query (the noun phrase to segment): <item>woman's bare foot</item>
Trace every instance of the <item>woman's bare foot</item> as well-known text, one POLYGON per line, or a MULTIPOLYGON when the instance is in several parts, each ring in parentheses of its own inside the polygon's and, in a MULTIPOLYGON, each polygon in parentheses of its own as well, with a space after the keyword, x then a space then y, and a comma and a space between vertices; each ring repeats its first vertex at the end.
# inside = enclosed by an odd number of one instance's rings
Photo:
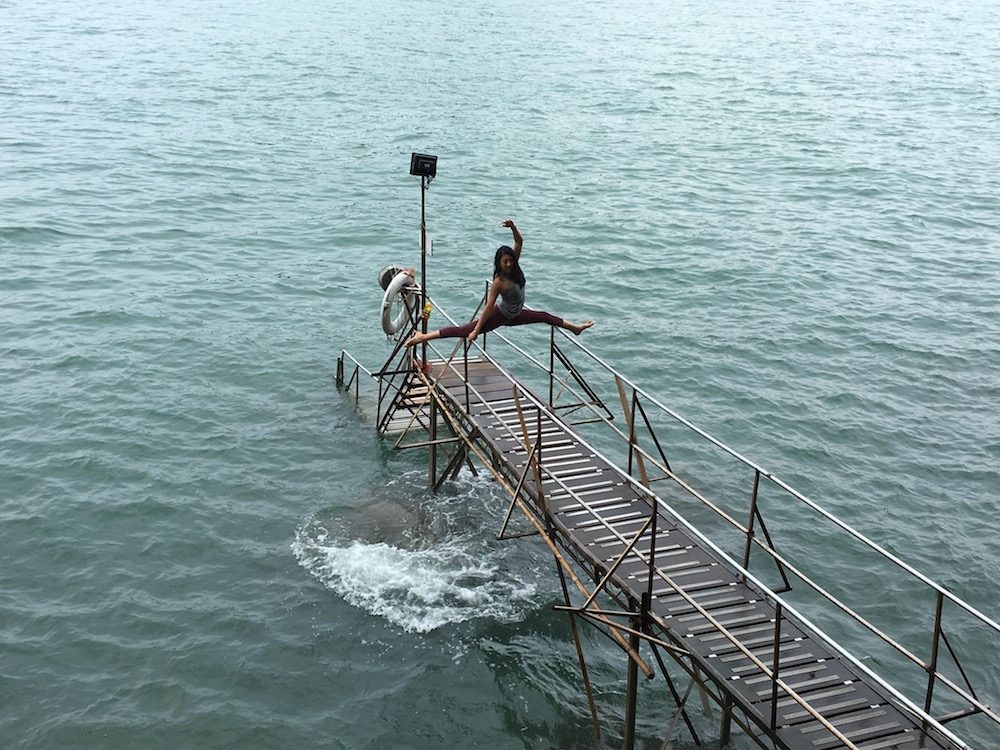
POLYGON ((594 320, 589 320, 584 323, 579 325, 570 323, 567 321, 565 322, 566 328, 572 331, 575 335, 579 335, 581 332, 594 325, 594 320))

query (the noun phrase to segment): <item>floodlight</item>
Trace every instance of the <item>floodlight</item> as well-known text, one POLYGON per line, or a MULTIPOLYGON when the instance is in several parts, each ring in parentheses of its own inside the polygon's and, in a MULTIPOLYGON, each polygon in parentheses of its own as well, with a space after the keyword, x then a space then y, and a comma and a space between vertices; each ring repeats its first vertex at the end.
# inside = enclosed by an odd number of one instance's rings
POLYGON ((418 153, 414 152, 411 156, 410 174, 416 176, 431 178, 436 177, 436 171, 437 157, 432 155, 418 153))

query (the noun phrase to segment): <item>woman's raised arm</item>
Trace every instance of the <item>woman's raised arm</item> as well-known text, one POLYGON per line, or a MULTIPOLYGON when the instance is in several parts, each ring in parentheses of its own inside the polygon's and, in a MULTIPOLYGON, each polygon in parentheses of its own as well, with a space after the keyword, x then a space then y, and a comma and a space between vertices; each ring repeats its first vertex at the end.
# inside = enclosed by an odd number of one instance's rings
POLYGON ((502 226, 512 229, 514 241, 513 251, 514 249, 515 258, 519 260, 523 245, 523 237, 513 221, 512 219, 507 219, 502 222, 502 226))

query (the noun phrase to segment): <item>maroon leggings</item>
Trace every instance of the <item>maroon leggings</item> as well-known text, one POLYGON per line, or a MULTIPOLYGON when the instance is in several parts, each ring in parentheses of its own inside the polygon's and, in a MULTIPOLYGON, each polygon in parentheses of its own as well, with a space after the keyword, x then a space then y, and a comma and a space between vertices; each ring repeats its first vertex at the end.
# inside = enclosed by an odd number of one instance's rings
MULTIPOLYGON (((496 305, 489 316, 484 322, 479 333, 484 333, 505 325, 512 326, 537 323, 544 323, 556 327, 562 327, 563 320, 554 316, 547 312, 522 308, 521 312, 513 319, 507 319, 496 305)), ((470 334, 478 321, 472 321, 460 326, 451 326, 440 328, 440 338, 465 338, 470 334)))

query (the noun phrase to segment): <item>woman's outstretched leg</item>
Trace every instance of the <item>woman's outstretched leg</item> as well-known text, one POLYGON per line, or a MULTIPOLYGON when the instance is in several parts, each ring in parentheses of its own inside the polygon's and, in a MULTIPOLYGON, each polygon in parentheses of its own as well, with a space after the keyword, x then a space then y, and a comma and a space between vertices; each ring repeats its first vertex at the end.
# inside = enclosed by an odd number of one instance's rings
MULTIPOLYGON (((478 319, 459 326, 447 326, 435 331, 431 331, 425 334, 421 333, 414 334, 404 345, 408 347, 439 338, 467 338, 479 322, 478 319)), ((503 316, 498 308, 494 307, 493 311, 480 328, 480 333, 486 333, 504 324, 503 316)))
POLYGON ((441 337, 441 330, 437 330, 433 331, 430 331, 426 333, 416 333, 404 343, 406 347, 411 347, 430 340, 436 339, 441 337))
POLYGON ((439 338, 464 338, 468 336, 474 328, 478 321, 472 321, 460 326, 450 326, 425 333, 415 333, 411 338, 406 341, 405 346, 410 347, 431 340, 439 338))
POLYGON ((557 317, 545 311, 535 310, 524 308, 517 317, 508 323, 508 325, 521 325, 539 323, 545 323, 552 326, 567 329, 578 335, 584 330, 594 325, 594 321, 590 320, 586 321, 582 324, 576 324, 566 320, 557 317))

